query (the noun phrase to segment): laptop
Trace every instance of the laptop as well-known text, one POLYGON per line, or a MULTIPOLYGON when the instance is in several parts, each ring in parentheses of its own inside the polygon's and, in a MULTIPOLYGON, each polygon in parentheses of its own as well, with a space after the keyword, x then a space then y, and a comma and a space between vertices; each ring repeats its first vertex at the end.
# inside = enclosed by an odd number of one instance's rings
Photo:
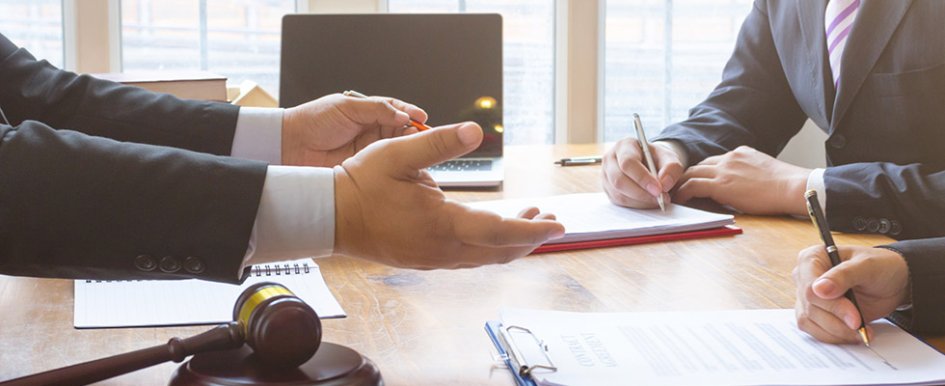
POLYGON ((428 125, 435 126, 464 121, 475 121, 483 128, 484 138, 480 147, 463 157, 429 168, 430 172, 441 187, 493 187, 501 185, 504 173, 502 163, 504 127, 502 123, 503 87, 502 22, 499 14, 294 14, 283 17, 282 34, 280 88, 280 107, 291 107, 329 94, 355 90, 364 94, 395 97, 423 108, 429 114, 428 125))

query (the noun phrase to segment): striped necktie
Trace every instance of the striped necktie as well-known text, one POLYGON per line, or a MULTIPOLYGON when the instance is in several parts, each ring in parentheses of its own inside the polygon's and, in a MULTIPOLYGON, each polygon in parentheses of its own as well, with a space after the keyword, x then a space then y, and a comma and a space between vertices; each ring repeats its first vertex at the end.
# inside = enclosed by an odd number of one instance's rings
POLYGON ((826 8, 825 23, 826 39, 832 76, 835 88, 838 88, 841 71, 841 60, 844 49, 860 5, 861 0, 829 0, 828 4, 826 8))

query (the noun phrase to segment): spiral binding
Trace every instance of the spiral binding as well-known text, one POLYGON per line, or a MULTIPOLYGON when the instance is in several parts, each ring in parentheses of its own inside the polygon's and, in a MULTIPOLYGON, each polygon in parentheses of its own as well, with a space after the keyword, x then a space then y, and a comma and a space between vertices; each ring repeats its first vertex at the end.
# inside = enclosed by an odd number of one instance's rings
POLYGON ((301 264, 296 263, 290 264, 287 263, 283 264, 274 264, 254 265, 252 268, 251 275, 258 277, 265 276, 277 276, 306 273, 306 274, 310 272, 310 268, 307 263, 301 264))

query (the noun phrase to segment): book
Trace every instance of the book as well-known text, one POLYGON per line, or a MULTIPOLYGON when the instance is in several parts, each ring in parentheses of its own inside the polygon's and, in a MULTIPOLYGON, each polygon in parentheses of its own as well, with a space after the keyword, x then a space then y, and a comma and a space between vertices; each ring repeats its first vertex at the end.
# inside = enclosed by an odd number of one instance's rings
POLYGON ((659 209, 631 209, 611 203, 604 193, 581 193, 545 197, 512 199, 467 203, 470 207, 490 211, 506 217, 514 217, 522 209, 531 206, 537 207, 543 212, 554 214, 565 227, 565 237, 540 246, 533 253, 624 245, 736 234, 741 233, 741 229, 734 226, 734 216, 727 214, 718 214, 671 203, 664 212, 659 209))
POLYGON ((694 385, 945 385, 945 356, 889 321, 881 320, 872 323, 874 337, 870 349, 864 345, 834 345, 820 342, 798 329, 793 309, 678 312, 585 313, 518 309, 506 309, 501 312, 500 320, 487 322, 486 331, 519 385, 573 385, 636 384, 657 386, 694 385))
POLYGON ((181 280, 124 280, 114 281, 74 280, 74 328, 103 328, 218 324, 233 320, 233 308, 237 298, 245 288, 256 283, 270 281, 282 284, 313 308, 320 318, 338 318, 347 316, 328 288, 317 265, 310 259, 295 260, 255 266, 251 268, 250 276, 240 285, 206 281, 193 279, 181 280))
POLYGON ((183 99, 189 99, 206 100, 226 102, 227 98, 226 82, 227 78, 213 73, 194 71, 155 71, 153 72, 103 73, 90 74, 91 76, 132 86, 140 87, 152 91, 170 94, 183 99))

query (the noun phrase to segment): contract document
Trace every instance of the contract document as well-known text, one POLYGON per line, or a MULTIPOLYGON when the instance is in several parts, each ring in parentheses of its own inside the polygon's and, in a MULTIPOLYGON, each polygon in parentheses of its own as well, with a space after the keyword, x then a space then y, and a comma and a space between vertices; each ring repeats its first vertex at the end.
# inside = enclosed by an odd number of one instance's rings
POLYGON ((500 321, 487 323, 487 329, 501 352, 511 358, 510 365, 520 383, 547 385, 598 385, 621 384, 658 385, 880 385, 891 384, 928 385, 945 383, 945 356, 893 324, 884 320, 871 323, 874 333, 871 349, 861 344, 833 345, 819 342, 797 328, 793 310, 751 310, 703 312, 617 313, 584 313, 507 309, 502 312, 500 321), (538 365, 525 375, 520 371, 538 365), (519 355, 507 355, 514 350, 519 355))

